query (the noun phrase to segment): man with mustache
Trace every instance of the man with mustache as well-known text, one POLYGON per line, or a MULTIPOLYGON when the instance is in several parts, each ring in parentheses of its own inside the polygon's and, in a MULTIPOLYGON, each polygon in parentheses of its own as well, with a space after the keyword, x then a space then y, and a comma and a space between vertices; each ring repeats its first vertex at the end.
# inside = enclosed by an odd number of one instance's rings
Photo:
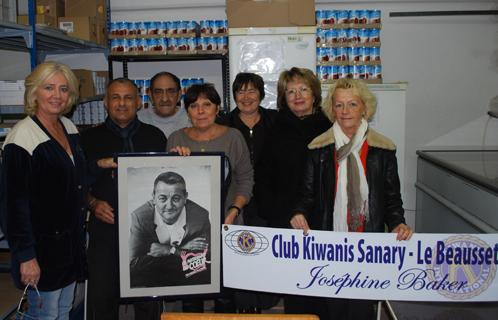
POLYGON ((151 199, 131 213, 130 242, 130 273, 131 287, 157 287, 173 285, 202 284, 209 283, 210 277, 208 265, 209 255, 210 224, 208 211, 189 199, 184 178, 177 173, 169 171, 159 174, 155 180, 151 199))
POLYGON ((169 72, 159 72, 151 78, 150 85, 147 92, 152 101, 152 108, 142 109, 138 112, 138 117, 140 121, 150 124, 162 130, 166 137, 176 130, 191 126, 190 122, 187 116, 185 109, 181 107, 180 101, 181 99, 181 88, 180 79, 175 75, 169 72))

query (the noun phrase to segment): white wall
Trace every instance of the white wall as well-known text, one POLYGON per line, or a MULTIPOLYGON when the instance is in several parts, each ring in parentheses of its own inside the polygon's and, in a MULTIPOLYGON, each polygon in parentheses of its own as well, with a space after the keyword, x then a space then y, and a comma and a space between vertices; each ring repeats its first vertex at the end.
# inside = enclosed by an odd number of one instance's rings
MULTIPOLYGON (((413 211, 415 207, 416 150, 428 145, 462 145, 462 140, 469 144, 480 145, 483 133, 483 124, 487 121, 486 113, 490 99, 498 94, 498 16, 413 17, 409 18, 389 18, 389 12, 426 11, 484 10, 498 10, 498 1, 411 1, 407 0, 353 1, 316 0, 316 9, 382 9, 381 52, 384 82, 408 81, 406 118, 405 173, 406 208, 413 211)), ((112 0, 112 20, 167 20, 190 19, 196 20, 225 18, 225 0, 168 1, 150 0, 145 3, 132 0, 112 0)), ((0 62, 0 77, 6 79, 3 74, 24 77, 27 72, 25 63, 10 58, 8 65, 0 62)), ((485 144, 498 146, 497 121, 490 121, 485 144)), ((70 62, 82 64, 84 60, 77 58, 70 62)), ((93 57, 88 63, 102 64, 93 57)), ((4 57, 0 50, 0 58, 4 57)))

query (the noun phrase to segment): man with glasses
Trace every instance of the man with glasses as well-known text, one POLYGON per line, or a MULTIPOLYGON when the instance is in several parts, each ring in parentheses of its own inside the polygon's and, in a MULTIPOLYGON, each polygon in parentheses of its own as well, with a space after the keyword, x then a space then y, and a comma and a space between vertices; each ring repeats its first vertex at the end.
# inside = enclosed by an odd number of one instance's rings
POLYGON ((181 90, 180 79, 175 75, 169 72, 159 72, 151 78, 150 87, 147 92, 152 101, 152 108, 142 109, 137 113, 139 120, 145 123, 150 124, 162 130, 166 137, 175 131, 191 125, 184 108, 181 108, 180 99, 181 101, 181 90))

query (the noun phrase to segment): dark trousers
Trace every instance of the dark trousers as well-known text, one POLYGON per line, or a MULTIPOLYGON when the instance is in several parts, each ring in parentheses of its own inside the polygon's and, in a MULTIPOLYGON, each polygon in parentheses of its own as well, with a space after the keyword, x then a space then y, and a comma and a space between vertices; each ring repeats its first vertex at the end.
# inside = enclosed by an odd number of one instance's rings
POLYGON ((89 244, 87 252, 88 260, 88 276, 87 299, 87 320, 113 320, 119 318, 119 294, 118 249, 116 232, 112 229, 116 226, 99 224, 90 229, 90 233, 89 244))
POLYGON ((369 320, 375 319, 375 305, 376 301, 368 300, 342 299, 325 299, 326 310, 326 314, 331 316, 325 319, 350 320, 348 319, 369 320))
POLYGON ((331 319, 336 320, 370 320, 375 319, 375 305, 376 301, 368 300, 340 299, 313 297, 290 295, 284 296, 284 309, 286 314, 311 314, 318 315, 321 320, 327 320, 331 319))
MULTIPOLYGON (((112 225, 106 226, 101 225, 96 228, 91 229, 88 250, 87 249, 88 263, 87 311, 87 320, 119 320, 119 308, 120 302, 119 295, 119 266, 117 237, 112 225)), ((135 315, 135 319, 140 320, 159 320, 161 311, 161 302, 155 301, 134 302, 135 315)))

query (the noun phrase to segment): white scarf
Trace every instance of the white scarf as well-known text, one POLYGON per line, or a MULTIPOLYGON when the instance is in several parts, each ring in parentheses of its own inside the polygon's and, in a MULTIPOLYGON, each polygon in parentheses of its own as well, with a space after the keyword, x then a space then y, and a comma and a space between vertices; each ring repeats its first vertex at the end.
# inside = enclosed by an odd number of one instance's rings
MULTIPOLYGON (((334 231, 338 231, 345 232, 349 231, 347 219, 348 209, 348 198, 347 189, 348 177, 347 162, 348 156, 352 154, 356 162, 357 169, 359 176, 359 186, 361 201, 363 205, 361 210, 360 215, 365 217, 365 221, 369 221, 368 202, 368 197, 369 191, 364 169, 363 168, 360 157, 361 148, 366 138, 366 134, 368 127, 368 123, 362 118, 360 126, 353 137, 351 149, 349 151, 343 159, 339 161, 337 179, 337 193, 335 197, 333 219, 334 223, 333 228, 334 231)), ((333 130, 335 141, 336 150, 349 143, 350 139, 345 135, 337 122, 333 123, 333 130)))

